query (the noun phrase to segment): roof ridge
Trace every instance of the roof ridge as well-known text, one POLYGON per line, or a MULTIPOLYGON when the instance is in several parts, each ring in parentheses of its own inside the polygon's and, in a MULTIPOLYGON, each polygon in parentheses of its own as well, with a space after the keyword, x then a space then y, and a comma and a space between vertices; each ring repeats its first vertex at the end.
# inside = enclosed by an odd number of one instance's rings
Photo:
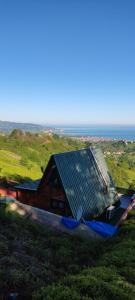
POLYGON ((54 157, 55 156, 59 156, 64 154, 73 153, 80 152, 84 150, 87 151, 89 150, 90 152, 90 147, 86 147, 88 148, 84 148, 76 150, 71 150, 59 153, 54 154, 50 155, 54 157))

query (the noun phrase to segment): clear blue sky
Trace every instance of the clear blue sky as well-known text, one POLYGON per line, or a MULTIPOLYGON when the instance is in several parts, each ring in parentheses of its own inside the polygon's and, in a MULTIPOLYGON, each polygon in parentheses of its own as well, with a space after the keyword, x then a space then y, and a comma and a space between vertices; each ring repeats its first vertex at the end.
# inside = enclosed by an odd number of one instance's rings
POLYGON ((101 123, 124 123, 135 124, 135 0, 0 0, 0 120, 23 121, 48 124, 63 123, 82 124, 101 123))

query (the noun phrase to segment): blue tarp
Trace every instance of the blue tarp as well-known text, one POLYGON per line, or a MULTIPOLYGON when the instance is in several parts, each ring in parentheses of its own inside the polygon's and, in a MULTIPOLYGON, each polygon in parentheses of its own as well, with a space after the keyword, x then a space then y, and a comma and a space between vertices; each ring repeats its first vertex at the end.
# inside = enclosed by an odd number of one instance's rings
POLYGON ((79 227, 80 221, 78 221, 72 218, 62 217, 61 221, 63 225, 69 229, 73 229, 77 227, 78 225, 79 227))
POLYGON ((85 221, 85 224, 93 230, 95 231, 103 237, 105 238, 113 236, 116 232, 117 232, 118 228, 119 227, 115 226, 102 222, 98 221, 94 221, 95 220, 91 221, 85 221))

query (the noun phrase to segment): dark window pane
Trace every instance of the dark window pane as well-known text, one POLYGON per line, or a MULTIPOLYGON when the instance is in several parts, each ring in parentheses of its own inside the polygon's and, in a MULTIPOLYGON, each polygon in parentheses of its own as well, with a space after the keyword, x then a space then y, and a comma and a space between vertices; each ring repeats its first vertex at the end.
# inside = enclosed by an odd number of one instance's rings
POLYGON ((59 207, 60 209, 64 209, 65 205, 64 202, 60 201, 59 203, 59 207))

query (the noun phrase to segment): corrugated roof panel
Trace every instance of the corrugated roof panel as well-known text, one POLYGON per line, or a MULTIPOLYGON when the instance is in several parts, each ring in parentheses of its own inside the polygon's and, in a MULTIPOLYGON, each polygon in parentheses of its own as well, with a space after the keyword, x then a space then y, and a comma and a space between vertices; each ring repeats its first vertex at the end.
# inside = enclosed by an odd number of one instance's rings
POLYGON ((93 148, 91 147, 90 149, 92 152, 94 156, 96 161, 97 161, 98 166, 102 173, 104 178, 105 178, 106 182, 111 186, 113 186, 113 184, 111 176, 110 176, 108 168, 102 152, 101 149, 97 148, 93 148))
POLYGON ((97 163, 99 174, 99 176, 101 172, 103 177, 104 181, 108 187, 108 193, 106 197, 105 196, 106 202, 107 205, 112 204, 116 201, 115 199, 116 193, 113 182, 108 169, 107 164, 104 158, 103 154, 101 150, 97 148, 92 148, 92 147, 90 148, 94 156, 95 160, 97 163))
POLYGON ((94 158, 91 149, 82 149, 84 150, 70 152, 59 154, 54 155, 54 157, 61 179, 64 189, 72 211, 74 217, 76 218, 79 207, 82 206, 83 210, 83 217, 87 217, 90 215, 97 215, 101 213, 104 209, 106 207, 111 203, 112 203, 108 192, 106 197, 103 190, 104 188, 104 184, 98 170, 97 163, 94 158))

